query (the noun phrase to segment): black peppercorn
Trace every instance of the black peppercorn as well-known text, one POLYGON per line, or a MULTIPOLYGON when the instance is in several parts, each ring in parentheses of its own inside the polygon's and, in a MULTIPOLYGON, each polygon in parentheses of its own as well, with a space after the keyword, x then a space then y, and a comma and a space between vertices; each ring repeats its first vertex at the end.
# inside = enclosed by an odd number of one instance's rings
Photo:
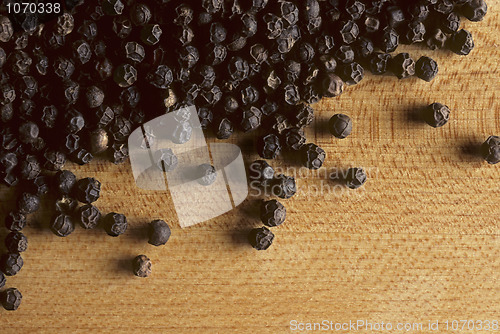
POLYGON ((78 64, 82 65, 85 64, 90 61, 92 54, 92 50, 90 46, 86 41, 82 40, 78 40, 74 42, 73 43, 72 47, 73 53, 73 59, 77 60, 78 64))
POLYGON ((322 84, 322 90, 323 96, 328 97, 335 97, 341 95, 343 91, 344 87, 344 83, 341 78, 333 73, 329 73, 324 76, 324 77, 321 82, 322 84))
POLYGON ((102 1, 101 5, 105 14, 113 16, 116 15, 121 15, 125 7, 125 5, 119 0, 106 0, 102 1))
POLYGON ((39 209, 40 203, 40 199, 37 195, 28 193, 22 193, 19 197, 17 201, 17 208, 21 214, 29 214, 35 212, 39 209))
POLYGON ((257 228, 252 230, 249 234, 248 238, 250 243, 252 247, 258 250, 267 250, 271 245, 274 239, 274 235, 269 229, 265 227, 260 227, 262 228, 257 228))
POLYGON ((50 105, 48 106, 44 106, 42 109, 41 116, 41 120, 44 126, 49 129, 54 128, 56 121, 56 120, 58 113, 57 109, 54 105, 50 105))
POLYGON ((93 178, 88 177, 78 180, 74 189, 75 196, 78 201, 89 204, 94 202, 100 197, 101 183, 97 180, 93 178))
POLYGON ((124 162, 125 162, 129 155, 129 151, 127 145, 123 143, 115 143, 109 148, 111 159, 111 161, 115 164, 120 164, 124 162))
POLYGON ((10 288, 3 291, 0 294, 0 300, 3 306, 6 310, 10 310, 12 311, 17 310, 21 303, 22 299, 22 295, 20 291, 18 289, 14 288, 10 288))
POLYGON ((0 289, 1 289, 5 286, 6 282, 6 280, 5 276, 1 271, 0 273, 0 289))
POLYGON ((378 52, 373 54, 371 58, 369 63, 371 72, 376 75, 381 75, 386 73, 388 68, 388 65, 392 58, 391 54, 387 53, 380 53, 378 52))
POLYGON ((262 160, 258 160, 251 163, 249 167, 249 174, 250 180, 256 181, 260 184, 263 185, 270 181, 274 179, 274 170, 266 161, 262 160))
POLYGON ((103 152, 107 150, 108 146, 109 140, 107 132, 103 129, 99 128, 95 130, 90 132, 89 135, 90 153, 93 154, 98 154, 103 152))
POLYGON ((464 2, 466 3, 461 7, 461 13, 469 20, 475 22, 482 21, 485 16, 487 12, 487 5, 485 1, 483 0, 471 0, 471 1, 464 2))
POLYGON ((54 73, 59 77, 64 80, 69 79, 74 72, 75 71, 75 67, 72 61, 71 60, 64 57, 57 57, 53 64, 54 73))
POLYGON ((208 186, 212 184, 216 181, 217 175, 217 173, 215 167, 209 164, 202 164, 198 166, 196 175, 198 179, 196 179, 199 184, 204 186, 208 186))
POLYGON ((122 64, 117 67, 114 72, 113 78, 117 85, 124 88, 130 86, 136 82, 137 78, 137 71, 132 65, 128 64, 122 64))
POLYGON ((149 243, 155 246, 165 245, 171 236, 171 232, 170 228, 166 222, 158 219, 159 220, 153 220, 148 226, 148 231, 149 243))
POLYGON ((104 92, 99 88, 95 86, 90 86, 90 87, 86 89, 85 96, 86 105, 90 108, 96 108, 103 104, 104 98, 104 92))
POLYGON ((346 65, 342 65, 340 75, 344 82, 349 85, 354 85, 359 83, 364 77, 364 69, 360 64, 356 62, 352 62, 352 63, 346 65))
POLYGON ((25 227, 27 222, 26 217, 25 215, 17 211, 10 211, 5 218, 5 227, 9 230, 14 232, 15 231, 21 231, 25 227))
POLYGON ((217 139, 226 139, 230 138, 234 131, 234 128, 232 123, 228 118, 224 117, 216 120, 213 123, 214 129, 217 139))
POLYGON ((434 78, 438 73, 438 66, 437 62, 430 58, 425 56, 422 56, 416 63, 415 68, 415 72, 416 74, 419 78, 428 82, 432 81, 434 78))
POLYGON ((449 49, 455 53, 459 55, 467 55, 471 52, 475 45, 473 39, 472 35, 468 30, 462 29, 457 32, 452 34, 450 38, 447 40, 449 49))
POLYGON ((448 106, 438 103, 432 103, 422 111, 421 117, 425 122, 435 128, 444 126, 449 120, 450 116, 450 110, 448 106))
POLYGON ((318 146, 312 143, 304 145, 301 149, 302 159, 303 163, 307 168, 315 170, 320 168, 323 164, 326 157, 326 154, 324 150, 318 146))
POLYGON ((282 148, 278 137, 274 134, 269 134, 262 137, 257 140, 257 151, 260 156, 265 159, 275 159, 280 153, 282 148))
POLYGON ((162 89, 166 89, 170 86, 173 81, 173 73, 169 67, 165 65, 159 65, 155 70, 151 72, 147 75, 146 80, 152 85, 158 88, 162 89))
POLYGON ((347 115, 341 114, 337 114, 332 116, 328 124, 328 129, 331 134, 339 139, 343 139, 350 135, 352 131, 352 121, 347 115))
POLYGON ((31 122, 27 122, 22 124, 19 128, 19 137, 20 141, 26 144, 28 144, 34 142, 38 137, 39 133, 39 129, 37 125, 35 123, 31 122))
POLYGON ((135 4, 131 9, 129 13, 131 21, 132 21, 134 25, 139 26, 143 26, 147 24, 151 19, 152 17, 152 13, 149 7, 145 4, 135 4))
POLYGON ((335 53, 334 55, 337 60, 341 63, 344 64, 348 64, 354 61, 355 57, 355 53, 352 47, 348 45, 341 45, 335 53))
POLYGON ((285 221, 286 217, 286 208, 279 201, 275 200, 271 200, 262 202, 260 210, 260 216, 263 224, 269 227, 275 227, 281 225, 285 221))
POLYGON ((28 241, 26 237, 23 233, 19 232, 11 232, 6 236, 5 241, 5 245, 9 253, 20 253, 26 251, 28 247, 28 241))
POLYGON ((98 208, 90 204, 86 204, 78 208, 76 216, 81 226, 86 229, 93 229, 98 225, 101 218, 101 214, 98 208))
POLYGON ((69 215, 65 213, 58 213, 54 218, 51 223, 50 228, 52 232, 56 235, 60 237, 65 237, 69 235, 73 232, 75 228, 72 217, 69 215))
POLYGON ((482 144, 481 149, 481 153, 484 159, 490 164, 496 164, 500 162, 500 137, 496 136, 491 136, 482 144))
POLYGON ((262 112, 257 107, 253 106, 247 106, 249 107, 245 107, 242 111, 241 120, 240 124, 243 131, 248 132, 256 129, 261 125, 262 117, 262 112))
POLYGON ((7 16, 1 15, 0 18, 0 41, 4 42, 8 42, 12 37, 14 33, 14 30, 12 24, 10 20, 7 16))
POLYGON ((104 228, 108 235, 115 237, 116 237, 124 233, 127 229, 128 225, 126 217, 122 214, 114 213, 116 212, 111 212, 104 217, 103 222, 104 228))
POLYGON ((143 255, 138 255, 132 262, 132 267, 134 275, 138 276, 139 277, 148 277, 151 273, 151 269, 152 265, 151 261, 147 256, 143 255))
POLYGON ((283 136, 284 146, 288 149, 297 151, 301 149, 304 145, 306 142, 306 138, 303 130, 299 128, 290 128, 292 129, 288 129, 283 132, 283 136))
POLYGON ((418 21, 412 21, 405 27, 406 33, 403 37, 405 43, 410 44, 418 43, 424 41, 424 37, 426 33, 426 28, 424 24, 422 22, 418 21))
POLYGON ((93 160, 93 155, 85 149, 84 148, 80 148, 74 152, 71 157, 71 160, 76 163, 80 165, 84 165, 89 163, 93 160))
POLYGON ((71 214, 74 212, 78 205, 78 201, 74 198, 63 195, 62 197, 58 198, 55 202, 55 211, 58 212, 62 213, 71 214))
POLYGON ((451 34, 457 31, 460 27, 460 16, 454 12, 451 12, 443 17, 442 22, 441 20, 440 26, 443 32, 451 34))
POLYGON ((58 192, 63 195, 68 194, 72 191, 76 183, 76 177, 71 171, 67 170, 63 170, 57 172, 54 177, 54 181, 55 187, 58 192))
POLYGON ((4 253, 0 258, 0 271, 1 271, 7 276, 13 276, 15 275, 22 269, 24 262, 20 254, 16 253, 4 253))
POLYGON ((78 32, 85 40, 90 41, 94 39, 97 35, 98 32, 97 27, 97 23, 92 20, 84 20, 80 25, 78 29, 78 32))
POLYGON ((296 187, 295 178, 281 174, 278 174, 272 181, 272 194, 280 198, 287 199, 293 196, 297 191, 296 187))
POLYGON ((415 74, 415 62, 408 53, 401 53, 392 58, 390 65, 392 72, 400 79, 411 77, 415 74))
POLYGON ((367 176, 364 170, 360 168, 350 168, 347 172, 345 181, 348 188, 352 189, 356 189, 360 187, 366 182, 367 178, 367 176))
POLYGON ((388 27, 384 29, 382 34, 378 45, 381 50, 385 53, 390 53, 395 51, 399 45, 399 36, 397 32, 392 28, 388 27))

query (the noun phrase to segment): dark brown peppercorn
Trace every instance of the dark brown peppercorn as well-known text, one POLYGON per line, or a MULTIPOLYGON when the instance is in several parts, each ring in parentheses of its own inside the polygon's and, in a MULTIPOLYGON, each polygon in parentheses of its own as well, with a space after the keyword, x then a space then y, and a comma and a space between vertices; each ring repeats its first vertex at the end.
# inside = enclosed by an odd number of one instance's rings
POLYGON ((20 254, 16 253, 4 253, 0 258, 0 271, 1 271, 7 276, 13 276, 15 275, 22 269, 24 262, 20 254))
POLYGON ((0 41, 4 42, 8 42, 12 37, 14 33, 14 30, 12 24, 10 20, 7 16, 1 15, 0 18, 0 41))
POLYGON ((341 95, 343 91, 344 87, 344 83, 341 78, 333 73, 328 73, 322 80, 322 88, 323 88, 322 92, 325 97, 335 97, 341 95))
POLYGON ((257 151, 260 156, 265 159, 275 159, 280 153, 282 148, 278 137, 274 134, 269 134, 262 137, 257 140, 257 151))
POLYGON ((80 148, 74 152, 71 157, 71 160, 76 163, 80 165, 84 165, 89 163, 93 160, 93 155, 85 149, 84 148, 80 148))
POLYGON ((55 211, 58 212, 62 213, 71 214, 74 212, 78 205, 78 201, 74 198, 63 195, 62 197, 58 198, 55 202, 55 211))
POLYGON ((104 100, 104 92, 99 88, 95 86, 90 86, 90 87, 86 89, 85 96, 86 105, 90 108, 96 108, 102 105, 102 104, 104 100))
POLYGON ((481 153, 484 159, 490 164, 496 164, 500 162, 500 137, 496 136, 491 136, 482 144, 481 149, 481 153))
POLYGON ((399 45, 399 36, 397 32, 392 28, 388 27, 384 29, 382 34, 380 38, 379 47, 384 53, 390 53, 395 51, 399 45))
POLYGON ((472 1, 467 1, 461 8, 461 13, 469 20, 475 22, 482 21, 485 16, 487 12, 487 5, 485 1, 483 0, 470 0, 472 1))
POLYGON ((6 282, 6 280, 5 276, 1 271, 0 273, 0 289, 1 289, 5 286, 6 282))
POLYGON ((126 161, 129 155, 128 145, 121 143, 114 143, 109 149, 111 157, 111 161, 115 164, 120 164, 126 161))
POLYGON ((345 65, 342 66, 340 75, 344 82, 349 85, 354 85, 359 83, 364 77, 364 69, 360 64, 356 62, 352 62, 352 63, 345 65))
POLYGON ((439 29, 435 29, 429 36, 426 41, 427 46, 432 50, 439 49, 441 49, 445 47, 448 38, 447 36, 443 31, 439 29))
POLYGON ((120 65, 115 69, 113 77, 118 86, 123 87, 123 88, 128 87, 135 83, 137 79, 137 71, 132 65, 128 64, 123 64, 121 65, 120 65))
POLYGON ((473 39, 472 34, 468 31, 463 29, 451 35, 451 38, 447 39, 449 49, 455 53, 459 55, 467 55, 471 52, 475 45, 473 39))
POLYGON ((341 114, 337 114, 332 116, 328 124, 328 129, 331 134, 339 139, 343 139, 350 135, 352 131, 352 121, 347 115, 341 114))
POLYGON ((424 56, 423 55, 416 63, 415 68, 415 72, 417 76, 419 78, 428 82, 432 81, 438 73, 438 65, 436 61, 435 61, 431 58, 424 56))
POLYGON ((162 220, 153 220, 148 226, 148 235, 149 239, 148 242, 153 245, 158 246, 166 244, 169 239, 171 235, 171 231, 170 228, 166 222, 162 220))
POLYGON ((15 231, 21 231, 25 227, 27 223, 26 216, 23 214, 17 211, 10 211, 5 218, 5 227, 9 230, 14 232, 15 231))
POLYGON ((125 5, 119 0, 104 0, 101 5, 105 14, 113 16, 116 15, 121 15, 125 7, 125 5))
POLYGON ((129 13, 131 21, 132 21, 134 25, 138 26, 142 26, 147 24, 151 19, 152 17, 152 13, 149 7, 145 4, 135 4, 131 9, 129 13))
POLYGON ((69 194, 72 190, 76 183, 76 177, 71 171, 67 170, 62 170, 64 171, 59 171, 55 174, 54 178, 54 182, 56 190, 61 194, 69 194))
POLYGON ((217 173, 215 167, 209 164, 202 164, 198 166, 197 171, 197 177, 196 181, 201 185, 205 186, 209 186, 215 182, 217 177, 217 173))
POLYGON ((66 157, 64 153, 50 149, 48 149, 44 151, 43 157, 45 161, 43 165, 45 169, 52 171, 56 171, 61 170, 64 166, 66 162, 66 157))
POLYGON ((27 144, 32 143, 38 138, 39 134, 39 129, 37 125, 35 123, 31 122, 27 122, 22 124, 19 128, 19 138, 21 142, 27 144))
POLYGON ((259 184, 263 185, 270 181, 274 179, 274 170, 266 161, 262 160, 257 160, 250 164, 249 169, 249 174, 250 180, 254 181, 258 181, 259 184))
POLYGON ((261 124, 262 116, 262 112, 257 107, 253 106, 249 106, 249 107, 244 108, 242 112, 240 125, 243 131, 248 132, 257 129, 261 124))
POLYGON ((73 232, 75 228, 72 217, 69 215, 65 213, 61 213, 57 215, 56 215, 52 221, 50 227, 51 231, 56 235, 60 237, 65 237, 69 235, 73 232))
POLYGON ((85 204, 78 209, 76 214, 78 221, 83 228, 88 229, 92 229, 96 227, 98 225, 101 218, 101 214, 98 208, 90 204, 85 204))
POLYGON ((124 233, 127 229, 128 225, 126 217, 122 214, 114 213, 116 212, 111 212, 104 217, 103 222, 104 228, 108 235, 115 237, 116 237, 124 233))
POLYGON ((392 72, 400 79, 409 78, 415 74, 415 62, 408 53, 401 53, 392 58, 390 65, 392 72))
POLYGON ((28 193, 22 193, 19 197, 17 201, 17 208, 21 214, 30 214, 35 212, 39 209, 40 203, 40 198, 36 195, 28 193))
POLYGON ((302 158, 303 163, 307 168, 315 170, 320 168, 323 164, 326 157, 326 154, 324 150, 315 144, 311 143, 303 146, 301 150, 302 158))
POLYGON ((280 198, 287 199, 292 197, 297 191, 296 187, 295 178, 281 174, 278 174, 272 181, 272 194, 280 198))
POLYGON ((438 103, 433 103, 425 108, 422 112, 421 116, 424 121, 428 124, 435 128, 444 126, 449 120, 450 116, 450 110, 448 106, 438 103))
POLYGON ((92 54, 92 50, 90 46, 86 41, 82 40, 78 40, 74 42, 73 43, 72 47, 73 53, 73 59, 76 59, 78 64, 81 65, 88 63, 90 61, 92 54))
POLYGON ((226 139, 230 138, 234 131, 234 128, 232 123, 229 119, 224 117, 215 121, 213 124, 214 126, 214 131, 216 135, 217 139, 226 139))
POLYGON ((274 239, 274 235, 268 228, 264 227, 260 228, 257 228, 252 230, 249 234, 248 238, 250 243, 252 247, 258 250, 267 250, 271 245, 274 239))
POLYGON ((366 182, 367 178, 367 176, 364 170, 360 168, 351 168, 347 171, 347 175, 345 180, 346 182, 347 187, 351 189, 356 189, 360 187, 366 182))
POLYGON ((90 153, 93 154, 98 154, 103 152, 107 150, 108 146, 109 140, 107 132, 104 129, 100 128, 90 132, 89 135, 90 153))
POLYGON ((76 198, 80 202, 89 204, 94 202, 100 197, 101 183, 97 180, 93 178, 87 177, 77 181, 74 191, 76 198))
POLYGON ((6 236, 5 241, 5 245, 9 253, 20 253, 26 251, 28 247, 28 241, 26 237, 23 233, 19 232, 11 232, 6 236))
POLYGON ((151 273, 151 269, 152 265, 151 261, 147 256, 143 255, 138 255, 132 262, 132 266, 134 275, 140 277, 148 277, 151 273))
POLYGON ((132 126, 129 120, 123 117, 119 117, 121 116, 115 118, 110 131, 115 141, 121 142, 126 140, 130 134, 132 130, 132 126))
POLYGON ((279 201, 275 200, 270 200, 268 201, 264 201, 261 206, 260 211, 260 216, 263 224, 269 227, 275 227, 281 225, 285 221, 286 217, 286 208, 279 201))
POLYGON ((0 294, 0 299, 3 306, 6 310, 14 311, 18 309, 21 303, 22 299, 22 295, 20 291, 18 289, 14 288, 10 288, 3 291, 0 294))
POLYGON ((283 132, 283 137, 284 145, 287 149, 294 150, 296 151, 301 149, 304 145, 306 142, 306 138, 303 130, 298 128, 291 128, 293 129, 288 129, 283 132))

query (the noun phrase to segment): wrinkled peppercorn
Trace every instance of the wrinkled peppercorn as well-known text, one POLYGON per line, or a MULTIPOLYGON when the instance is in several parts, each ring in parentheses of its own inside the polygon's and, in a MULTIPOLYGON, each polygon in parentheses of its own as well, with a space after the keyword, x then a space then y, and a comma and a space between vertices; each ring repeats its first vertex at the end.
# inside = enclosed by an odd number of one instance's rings
POLYGON ((448 48, 455 53, 459 55, 467 55, 471 52, 475 45, 473 39, 472 34, 468 31, 462 28, 461 30, 451 35, 451 37, 447 40, 448 44, 448 48))
POLYGON ((248 238, 250 243, 252 247, 258 250, 267 250, 271 245, 274 239, 274 235, 269 229, 265 227, 260 227, 262 228, 257 228, 252 230, 249 234, 248 238))
POLYGON ((171 235, 171 231, 170 228, 166 222, 158 219, 159 220, 153 220, 148 226, 148 235, 149 239, 148 242, 154 246, 158 246, 166 244, 169 239, 171 235))
POLYGON ((74 189, 74 192, 77 200, 83 203, 89 204, 94 202, 100 197, 101 185, 99 181, 94 178, 87 177, 82 179, 78 180, 74 189))
POLYGON ((475 22, 482 21, 487 12, 487 5, 485 1, 483 0, 470 0, 472 1, 467 1, 460 9, 462 14, 469 20, 475 22))
POLYGON ((78 201, 75 199, 71 197, 65 196, 63 195, 62 197, 58 198, 55 202, 55 211, 58 212, 62 213, 71 214, 74 212, 78 205, 78 201))
POLYGON ((335 97, 341 95, 343 91, 344 87, 344 83, 340 77, 332 73, 329 73, 323 78, 322 83, 322 88, 323 88, 322 92, 325 97, 335 97))
POLYGON ((341 114, 337 114, 332 116, 328 124, 328 129, 331 134, 339 139, 343 139, 350 135, 352 131, 352 121, 347 115, 341 114))
POLYGON ((127 229, 128 225, 126 217, 122 214, 114 213, 116 212, 111 212, 105 216, 103 220, 103 224, 104 228, 108 235, 116 237, 124 233, 127 229))
POLYGON ((24 262, 20 254, 16 253, 4 253, 0 258, 0 271, 1 271, 7 276, 13 276, 15 275, 22 269, 24 262))
POLYGON ((269 227, 273 227, 281 225, 285 221, 286 217, 286 208, 279 201, 275 200, 270 200, 268 201, 264 201, 261 206, 260 211, 260 216, 263 224, 269 227))
POLYGON ((202 164, 198 166, 197 171, 197 179, 196 179, 198 183, 204 186, 208 186, 214 183, 215 182, 217 177, 217 173, 215 167, 209 164, 202 164))
POLYGON ((76 183, 76 177, 71 171, 67 170, 63 170, 57 172, 54 177, 54 183, 57 191, 61 194, 69 194, 72 190, 76 183))
POLYGON ((326 154, 324 150, 318 146, 312 143, 303 146, 301 150, 303 163, 307 168, 315 170, 321 168, 322 164, 323 164, 326 157, 326 154))
POLYGON ((249 167, 249 174, 250 180, 255 181, 262 185, 264 185, 268 182, 274 179, 274 170, 266 161, 262 160, 258 160, 251 163, 249 167))
POLYGON ((425 108, 422 112, 421 116, 424 121, 428 124, 435 128, 444 126, 449 120, 450 116, 450 110, 448 106, 438 103, 433 103, 425 108))
POLYGON ((69 235, 73 232, 75 228, 72 217, 69 215, 65 213, 58 213, 53 219, 50 225, 50 228, 52 232, 56 235, 60 237, 65 237, 69 235))
POLYGON ((17 208, 21 214, 28 214, 36 212, 39 209, 40 205, 40 199, 37 195, 28 193, 22 193, 19 197, 17 201, 17 208))
POLYGON ((98 225, 101 218, 101 214, 98 208, 90 204, 86 204, 78 208, 77 212, 76 217, 78 217, 78 221, 83 228, 88 229, 92 229, 96 227, 98 225))
POLYGON ((278 174, 272 181, 272 194, 280 198, 287 199, 292 197, 297 191, 296 187, 295 178, 281 174, 278 174))
POLYGON ((278 137, 274 134, 270 134, 260 137, 257 141, 257 151, 260 156, 265 159, 275 159, 280 153, 282 148, 278 137))
POLYGON ((360 187, 366 182, 367 178, 367 176, 365 172, 362 168, 350 168, 347 172, 345 181, 348 188, 352 189, 356 189, 360 187))
POLYGON ((18 289, 14 288, 10 288, 3 291, 0 294, 0 300, 3 306, 6 310, 17 310, 21 303, 22 299, 22 295, 20 291, 18 289))
POLYGON ((11 232, 6 236, 5 241, 5 245, 9 253, 20 253, 26 251, 28 247, 28 241, 26 237, 23 233, 19 232, 11 232))
POLYGON ((148 277, 151 273, 151 269, 152 265, 151 261, 147 256, 143 255, 138 255, 140 256, 135 257, 132 263, 133 274, 139 277, 148 277))
POLYGON ((17 211, 10 211, 5 218, 5 227, 9 230, 13 232, 17 231, 21 231, 25 227, 27 223, 26 216, 23 214, 17 211))
POLYGON ((392 72, 400 79, 411 77, 415 74, 415 62, 408 53, 401 53, 392 58, 390 65, 392 72))
POLYGON ((490 164, 496 164, 500 162, 500 137, 496 136, 491 136, 482 144, 481 149, 481 153, 484 159, 490 164))

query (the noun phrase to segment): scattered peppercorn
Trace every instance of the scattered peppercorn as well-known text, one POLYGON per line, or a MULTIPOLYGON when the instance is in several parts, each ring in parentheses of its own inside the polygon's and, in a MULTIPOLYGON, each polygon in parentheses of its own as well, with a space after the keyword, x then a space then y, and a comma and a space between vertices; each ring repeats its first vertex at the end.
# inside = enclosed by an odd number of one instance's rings
POLYGON ((265 227, 260 227, 262 228, 257 228, 252 230, 249 234, 248 238, 250 243, 252 247, 258 250, 267 250, 271 245, 274 239, 274 235, 269 229, 265 227))
POLYGON ((0 258, 0 271, 1 271, 7 276, 13 276, 15 275, 22 269, 24 262, 20 254, 18 253, 4 253, 0 258))
POLYGON ((340 139, 344 139, 351 134, 353 125, 352 126, 352 121, 347 115, 341 114, 336 114, 330 118, 328 125, 328 129, 331 134, 336 137, 340 139))
POLYGON ((122 214, 114 213, 116 212, 111 212, 105 216, 103 220, 103 224, 104 228, 108 235, 116 237, 124 233, 127 229, 128 225, 126 217, 122 214))
POLYGON ((144 255, 140 255, 136 257, 135 257, 132 263, 133 274, 139 277, 148 277, 151 273, 152 264, 150 259, 146 256, 144 255))
POLYGON ((496 136, 491 136, 482 144, 481 149, 481 153, 484 159, 490 164, 496 164, 500 162, 500 137, 496 136))
POLYGON ((19 197, 17 201, 17 208, 21 214, 30 214, 35 212, 39 209, 40 203, 40 199, 38 195, 27 193, 22 193, 19 197))
POLYGON ((9 253, 20 253, 26 251, 28 246, 28 241, 26 237, 23 233, 19 232, 11 232, 6 236, 5 241, 5 245, 9 253))
POLYGON ((297 192, 295 180, 293 177, 287 176, 283 174, 278 174, 272 181, 272 193, 276 196, 280 198, 287 199, 292 197, 297 192))
POLYGON ((208 186, 212 184, 216 181, 217 175, 217 173, 215 167, 209 164, 202 164, 198 166, 197 173, 197 179, 196 179, 198 183, 204 186, 208 186))
POLYGON ((286 217, 286 208, 279 201, 275 200, 270 200, 268 201, 263 201, 261 207, 260 212, 260 216, 262 221, 265 225, 269 227, 273 227, 281 225, 285 221, 286 217))
POLYGON ((4 291, 0 292, 0 299, 3 306, 6 310, 17 310, 21 303, 22 299, 22 295, 20 291, 18 289, 14 288, 9 288, 4 291))
POLYGON ((422 56, 416 63, 415 68, 415 72, 417 76, 419 78, 428 82, 432 81, 438 73, 438 66, 437 62, 430 58, 425 56, 422 56))
POLYGON ((170 228, 166 222, 158 219, 159 220, 154 220, 148 225, 148 229, 149 243, 155 246, 165 245, 171 236, 171 232, 170 228))
POLYGON ((315 170, 320 168, 323 164, 326 157, 326 154, 324 150, 315 144, 311 143, 303 146, 301 150, 303 163, 307 168, 315 170))
POLYGON ((450 116, 450 110, 448 106, 438 103, 432 103, 423 110, 421 116, 424 121, 431 126, 436 128, 444 126, 449 120, 450 116))
POLYGON ((80 202, 89 204, 95 202, 100 197, 101 185, 99 181, 94 178, 87 177, 77 181, 74 191, 76 198, 80 202))
POLYGON ((352 189, 356 189, 361 187, 366 182, 367 178, 367 176, 365 172, 362 168, 350 168, 347 172, 346 180, 346 184, 348 188, 352 189))
POLYGON ((75 228, 72 217, 69 215, 65 213, 58 213, 53 219, 51 223, 50 228, 54 234, 60 237, 65 237, 72 233, 73 232, 75 228))

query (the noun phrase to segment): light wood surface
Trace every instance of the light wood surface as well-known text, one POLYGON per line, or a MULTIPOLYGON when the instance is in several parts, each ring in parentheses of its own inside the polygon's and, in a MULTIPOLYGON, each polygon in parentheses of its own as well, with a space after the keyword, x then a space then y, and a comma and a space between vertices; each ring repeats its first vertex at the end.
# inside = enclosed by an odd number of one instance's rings
MULTIPOLYGON (((335 182, 313 173, 298 179, 298 195, 284 202, 289 216, 285 224, 275 230, 275 242, 268 251, 257 252, 247 244, 246 235, 249 229, 259 226, 257 199, 251 197, 237 209, 213 220, 187 229, 180 229, 168 193, 142 191, 135 187, 129 164, 117 166, 101 161, 82 167, 69 166, 80 176, 94 176, 103 182, 102 198, 96 204, 105 213, 114 211, 126 214, 130 223, 127 233, 117 238, 108 237, 102 229, 87 231, 79 227, 68 238, 58 238, 48 230, 43 212, 31 218, 25 233, 29 239, 29 250, 24 254, 25 266, 17 276, 8 278, 7 287, 18 287, 25 297, 17 312, 0 311, 0 333, 156 332, 161 333, 289 333, 291 321, 308 322, 331 321, 335 323, 363 320, 375 323, 424 323, 439 320, 439 333, 445 333, 445 320, 500 320, 500 244, 499 237, 500 207, 499 203, 500 166, 490 166, 474 153, 489 135, 500 135, 499 0, 489 1, 489 14, 482 23, 464 23, 474 34, 476 49, 466 58, 444 51, 433 52, 420 47, 405 48, 416 58, 425 54, 437 59, 440 66, 439 76, 430 84, 417 79, 399 80, 391 76, 377 77, 370 75, 357 86, 348 88, 341 97, 324 101, 315 107, 317 118, 307 137, 327 151, 326 167, 330 169, 357 166, 366 168, 370 177, 364 188, 354 191, 339 187, 335 182), (446 103, 452 110, 452 119, 444 128, 434 129, 413 119, 412 112, 432 102, 446 103), (345 113, 353 118, 354 133, 345 140, 336 140, 321 130, 333 113, 345 113), (172 237, 166 245, 158 248, 148 244, 144 227, 153 218, 164 218, 173 227, 172 237), (130 259, 140 254, 145 254, 153 260, 153 275, 146 279, 134 277, 129 268, 130 259)), ((14 206, 12 191, 0 186, 0 217, 14 206)), ((232 140, 250 152, 252 143, 247 136, 232 140)), ((275 167, 292 166, 292 162, 281 159, 273 163, 275 167)), ((2 241, 7 231, 1 228, 2 241)), ((256 155, 246 155, 251 162, 256 155)))

